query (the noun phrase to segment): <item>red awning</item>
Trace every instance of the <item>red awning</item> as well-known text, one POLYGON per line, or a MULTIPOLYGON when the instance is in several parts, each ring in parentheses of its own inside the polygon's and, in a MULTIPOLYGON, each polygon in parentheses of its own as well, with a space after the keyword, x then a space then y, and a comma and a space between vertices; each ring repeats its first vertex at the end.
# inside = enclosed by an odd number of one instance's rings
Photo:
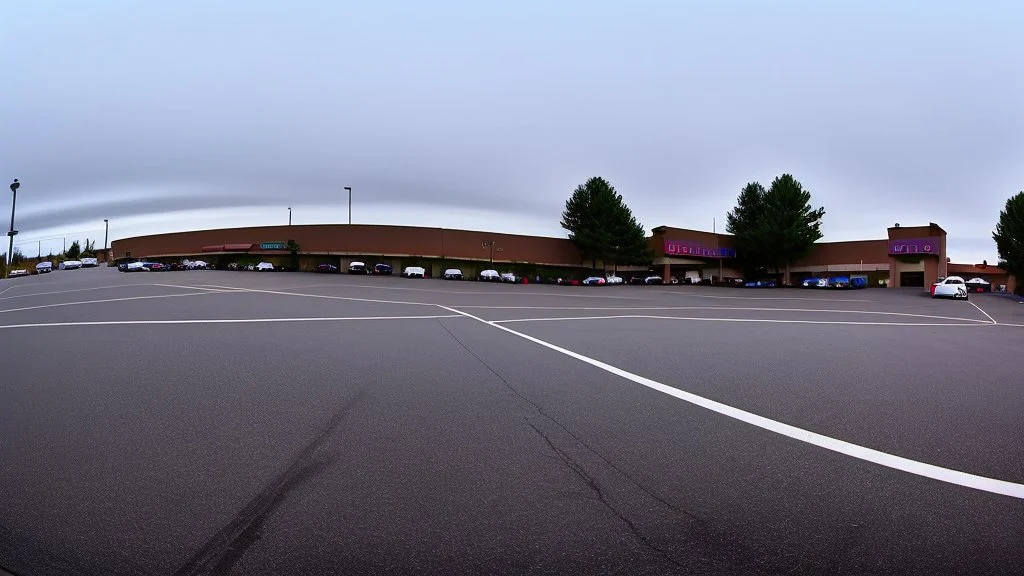
POLYGON ((251 242, 246 244, 227 244, 222 247, 223 251, 248 251, 252 249, 253 245, 251 242))
POLYGON ((201 251, 204 252, 218 252, 223 251, 224 246, 222 245, 217 245, 215 246, 206 246, 202 247, 201 251))

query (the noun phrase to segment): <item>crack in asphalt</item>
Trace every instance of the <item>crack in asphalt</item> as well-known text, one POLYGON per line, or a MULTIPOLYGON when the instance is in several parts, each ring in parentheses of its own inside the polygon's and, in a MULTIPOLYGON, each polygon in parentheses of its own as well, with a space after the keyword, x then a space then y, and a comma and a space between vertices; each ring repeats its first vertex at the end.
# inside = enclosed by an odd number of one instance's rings
POLYGON ((207 541, 190 560, 174 572, 175 576, 194 576, 229 573, 234 565, 262 535, 262 526, 294 489, 329 467, 333 462, 332 458, 323 459, 317 458, 317 452, 355 404, 363 398, 367 391, 366 386, 334 414, 319 435, 306 445, 286 469, 269 483, 240 510, 233 519, 207 541))
POLYGON ((602 460, 605 464, 625 478, 638 489, 648 496, 675 512, 686 516, 702 523, 706 522, 703 518, 677 506, 647 487, 628 472, 619 466, 592 447, 585 441, 555 418, 549 414, 538 404, 523 394, 511 384, 501 375, 470 349, 457 337, 438 318, 438 321, 456 342, 461 345, 464 349, 493 374, 512 392, 535 409, 539 415, 547 419, 571 437, 590 452, 602 460))
MULTIPOLYGON (((513 385, 472 350, 438 319, 438 322, 452 338, 456 342, 505 385, 511 392, 534 408, 539 415, 551 422, 571 437, 588 451, 596 456, 608 466, 627 480, 631 484, 645 494, 673 511, 703 523, 703 519, 674 505, 647 488, 584 441, 555 418, 546 413, 542 407, 519 391, 513 385)), ((636 525, 613 507, 605 498, 600 486, 585 470, 580 464, 555 446, 551 439, 527 419, 527 424, 544 439, 551 449, 578 475, 582 478, 595 493, 599 501, 628 526, 630 531, 641 544, 662 556, 671 563, 683 568, 687 567, 674 559, 669 554, 653 545, 648 538, 641 534, 636 525)))
POLYGON ((666 551, 658 547, 646 537, 634 523, 608 501, 600 484, 591 476, 587 472, 583 466, 564 451, 558 448, 546 434, 527 420, 527 424, 539 435, 566 466, 581 479, 595 495, 598 501, 622 522, 626 525, 634 538, 644 546, 662 557, 674 566, 681 568, 690 568, 675 559, 666 551))

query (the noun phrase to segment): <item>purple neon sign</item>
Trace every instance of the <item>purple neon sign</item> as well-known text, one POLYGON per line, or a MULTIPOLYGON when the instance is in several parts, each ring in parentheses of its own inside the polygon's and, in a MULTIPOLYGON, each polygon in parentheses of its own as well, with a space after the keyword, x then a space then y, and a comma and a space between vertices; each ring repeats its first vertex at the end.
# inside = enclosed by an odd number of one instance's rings
POLYGON ((930 254, 939 255, 940 251, 940 237, 926 237, 928 238, 904 239, 890 239, 888 242, 888 254, 893 255, 916 254, 930 254))
POLYGON ((684 241, 665 241, 665 254, 671 256, 690 256, 706 258, 731 258, 736 257, 736 253, 734 249, 725 247, 721 248, 712 248, 704 247, 700 242, 684 241))

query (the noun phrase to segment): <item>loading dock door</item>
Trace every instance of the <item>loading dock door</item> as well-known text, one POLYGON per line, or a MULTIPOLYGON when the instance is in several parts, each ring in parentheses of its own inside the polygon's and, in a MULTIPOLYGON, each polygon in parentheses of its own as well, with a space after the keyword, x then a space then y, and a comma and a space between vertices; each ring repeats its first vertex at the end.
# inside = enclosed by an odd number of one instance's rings
POLYGON ((905 287, 924 287, 924 271, 915 271, 913 272, 900 272, 900 286, 905 287))

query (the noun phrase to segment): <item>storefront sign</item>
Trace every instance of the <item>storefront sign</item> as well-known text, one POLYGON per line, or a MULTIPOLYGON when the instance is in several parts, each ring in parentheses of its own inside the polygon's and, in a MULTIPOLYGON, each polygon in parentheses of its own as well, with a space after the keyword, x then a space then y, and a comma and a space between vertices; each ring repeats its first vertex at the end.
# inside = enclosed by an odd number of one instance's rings
POLYGON ((288 245, 284 242, 266 242, 259 245, 261 250, 286 250, 288 245))
POLYGON ((705 247, 698 242, 686 241, 665 241, 665 254, 669 256, 690 256, 704 258, 732 258, 736 257, 736 253, 734 249, 725 247, 719 248, 711 248, 705 247))
POLYGON ((905 239, 890 239, 888 242, 888 251, 889 255, 928 254, 939 255, 940 251, 940 237, 927 237, 929 238, 905 239))

